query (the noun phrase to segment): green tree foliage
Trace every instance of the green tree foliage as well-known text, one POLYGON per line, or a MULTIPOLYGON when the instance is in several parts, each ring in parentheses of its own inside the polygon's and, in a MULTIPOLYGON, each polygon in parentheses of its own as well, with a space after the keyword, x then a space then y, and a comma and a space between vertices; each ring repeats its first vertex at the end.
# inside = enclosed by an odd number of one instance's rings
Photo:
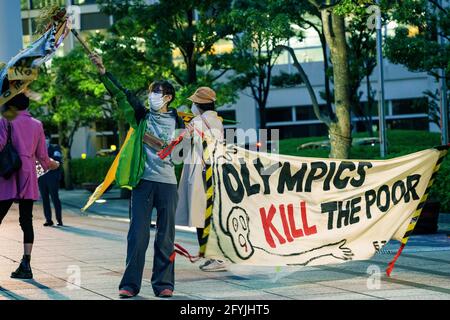
MULTIPOLYGON (((235 33, 233 26, 229 24, 227 17, 231 9, 232 0, 162 0, 152 4, 148 4, 144 1, 124 1, 98 0, 104 13, 113 15, 115 23, 100 47, 104 54, 112 59, 116 56, 116 48, 120 47, 121 55, 126 57, 130 64, 139 63, 143 68, 141 72, 149 79, 160 78, 168 78, 176 82, 178 86, 177 98, 175 105, 186 103, 186 97, 192 94, 197 87, 204 85, 213 87, 218 93, 218 105, 233 101, 235 97, 235 92, 227 83, 224 76, 230 69, 231 56, 228 52, 217 54, 214 46, 220 41, 235 33)), ((117 73, 126 77, 129 72, 125 63, 117 67, 123 69, 117 73)), ((105 59, 107 67, 109 59, 105 59)))
POLYGON ((276 50, 277 46, 283 44, 291 37, 295 35, 301 37, 300 33, 296 34, 291 27, 287 13, 281 10, 281 2, 274 0, 238 0, 234 2, 233 9, 229 16, 230 22, 242 32, 233 37, 234 49, 234 65, 235 75, 233 81, 241 90, 249 88, 252 98, 257 102, 259 114, 260 128, 266 128, 266 106, 270 88, 273 68, 276 60, 279 56, 280 52, 276 50))
MULTIPOLYGON (((89 60, 80 47, 71 51, 67 56, 54 58, 49 68, 44 66, 38 79, 32 83, 31 89, 40 94, 40 100, 32 102, 30 110, 43 121, 45 126, 49 127, 56 126, 59 136, 59 143, 63 150, 65 161, 65 165, 68 165, 70 158, 70 153, 75 133, 80 127, 89 125, 93 122, 104 117, 106 112, 109 110, 105 103, 105 90, 103 86, 97 79, 97 75, 89 60)), ((71 181, 68 167, 65 168, 66 187, 71 187, 71 181)))
POLYGON ((389 9, 389 19, 396 21, 399 25, 395 31, 395 35, 386 39, 386 45, 385 52, 388 58, 393 62, 405 65, 409 70, 427 72, 438 78, 439 76, 437 70, 444 68, 447 72, 447 82, 450 76, 450 40, 450 7, 441 7, 437 1, 423 0, 406 0, 398 1, 391 1, 389 9), (445 44, 439 43, 438 36, 444 37, 447 41, 445 44))
MULTIPOLYGON (((443 79, 447 88, 450 78, 450 8, 448 2, 444 1, 420 0, 415 1, 411 0, 398 1, 391 1, 388 13, 388 19, 397 21, 398 25, 395 31, 395 34, 386 40, 385 53, 392 62, 405 65, 410 71, 417 72, 426 72, 434 77, 438 81, 443 79), (445 80, 440 70, 446 70, 445 80), (445 6, 440 6, 442 2, 445 6)), ((440 108, 438 108, 436 101, 437 96, 429 92, 423 92, 429 98, 429 107, 430 121, 440 123, 440 108)))

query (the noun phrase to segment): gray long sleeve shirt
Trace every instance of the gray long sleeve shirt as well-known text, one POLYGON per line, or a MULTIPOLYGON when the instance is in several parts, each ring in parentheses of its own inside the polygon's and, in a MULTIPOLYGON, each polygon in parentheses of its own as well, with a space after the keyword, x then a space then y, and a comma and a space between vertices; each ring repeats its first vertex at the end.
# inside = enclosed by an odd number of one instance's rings
MULTIPOLYGON (((177 184, 177 182, 173 163, 170 156, 163 160, 157 155, 157 151, 153 149, 146 144, 144 144, 144 151, 146 152, 147 160, 145 164, 145 169, 143 179, 156 182, 172 184, 177 184)), ((175 137, 176 119, 176 112, 159 113, 151 111, 149 111, 146 116, 145 121, 147 121, 147 131, 154 136, 166 142, 167 145, 175 137)))

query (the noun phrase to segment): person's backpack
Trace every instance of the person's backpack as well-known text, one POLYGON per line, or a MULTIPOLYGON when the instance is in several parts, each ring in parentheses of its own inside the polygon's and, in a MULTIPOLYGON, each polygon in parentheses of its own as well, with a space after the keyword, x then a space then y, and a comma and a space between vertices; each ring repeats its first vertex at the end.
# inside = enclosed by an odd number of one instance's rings
POLYGON ((0 176, 6 179, 8 179, 17 171, 22 167, 22 162, 16 150, 12 144, 12 140, 11 135, 12 128, 10 122, 8 122, 8 135, 7 142, 3 149, 0 152, 0 176))

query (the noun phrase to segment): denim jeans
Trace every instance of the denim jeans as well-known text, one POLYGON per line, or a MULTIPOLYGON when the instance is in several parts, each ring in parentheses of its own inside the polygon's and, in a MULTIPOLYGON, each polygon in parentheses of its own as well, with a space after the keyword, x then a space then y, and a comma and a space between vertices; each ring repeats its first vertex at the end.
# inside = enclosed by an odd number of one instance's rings
POLYGON ((141 287, 144 268, 146 251, 148 247, 150 236, 151 215, 154 207, 157 212, 156 233, 154 245, 153 271, 151 281, 155 295, 158 295, 162 290, 167 289, 174 290, 174 262, 169 260, 174 251, 175 223, 175 213, 178 200, 177 185, 150 181, 143 179, 132 192, 131 201, 131 220, 127 240, 128 241, 127 248, 126 269, 119 287, 121 289, 132 290, 135 294, 139 293, 141 287))

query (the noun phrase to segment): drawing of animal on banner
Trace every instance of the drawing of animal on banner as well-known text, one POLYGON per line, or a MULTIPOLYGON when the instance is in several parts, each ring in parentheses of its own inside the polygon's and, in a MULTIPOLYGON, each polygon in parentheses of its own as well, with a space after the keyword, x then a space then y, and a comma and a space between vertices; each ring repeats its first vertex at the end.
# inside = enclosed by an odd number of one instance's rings
POLYGON ((224 257, 235 263, 255 265, 319 265, 340 263, 352 260, 368 260, 391 239, 402 240, 421 199, 424 195, 436 164, 443 151, 436 149, 430 149, 390 160, 342 160, 295 157, 248 151, 242 148, 216 141, 212 155, 214 190, 214 200, 212 225, 206 250, 206 257, 224 257))

